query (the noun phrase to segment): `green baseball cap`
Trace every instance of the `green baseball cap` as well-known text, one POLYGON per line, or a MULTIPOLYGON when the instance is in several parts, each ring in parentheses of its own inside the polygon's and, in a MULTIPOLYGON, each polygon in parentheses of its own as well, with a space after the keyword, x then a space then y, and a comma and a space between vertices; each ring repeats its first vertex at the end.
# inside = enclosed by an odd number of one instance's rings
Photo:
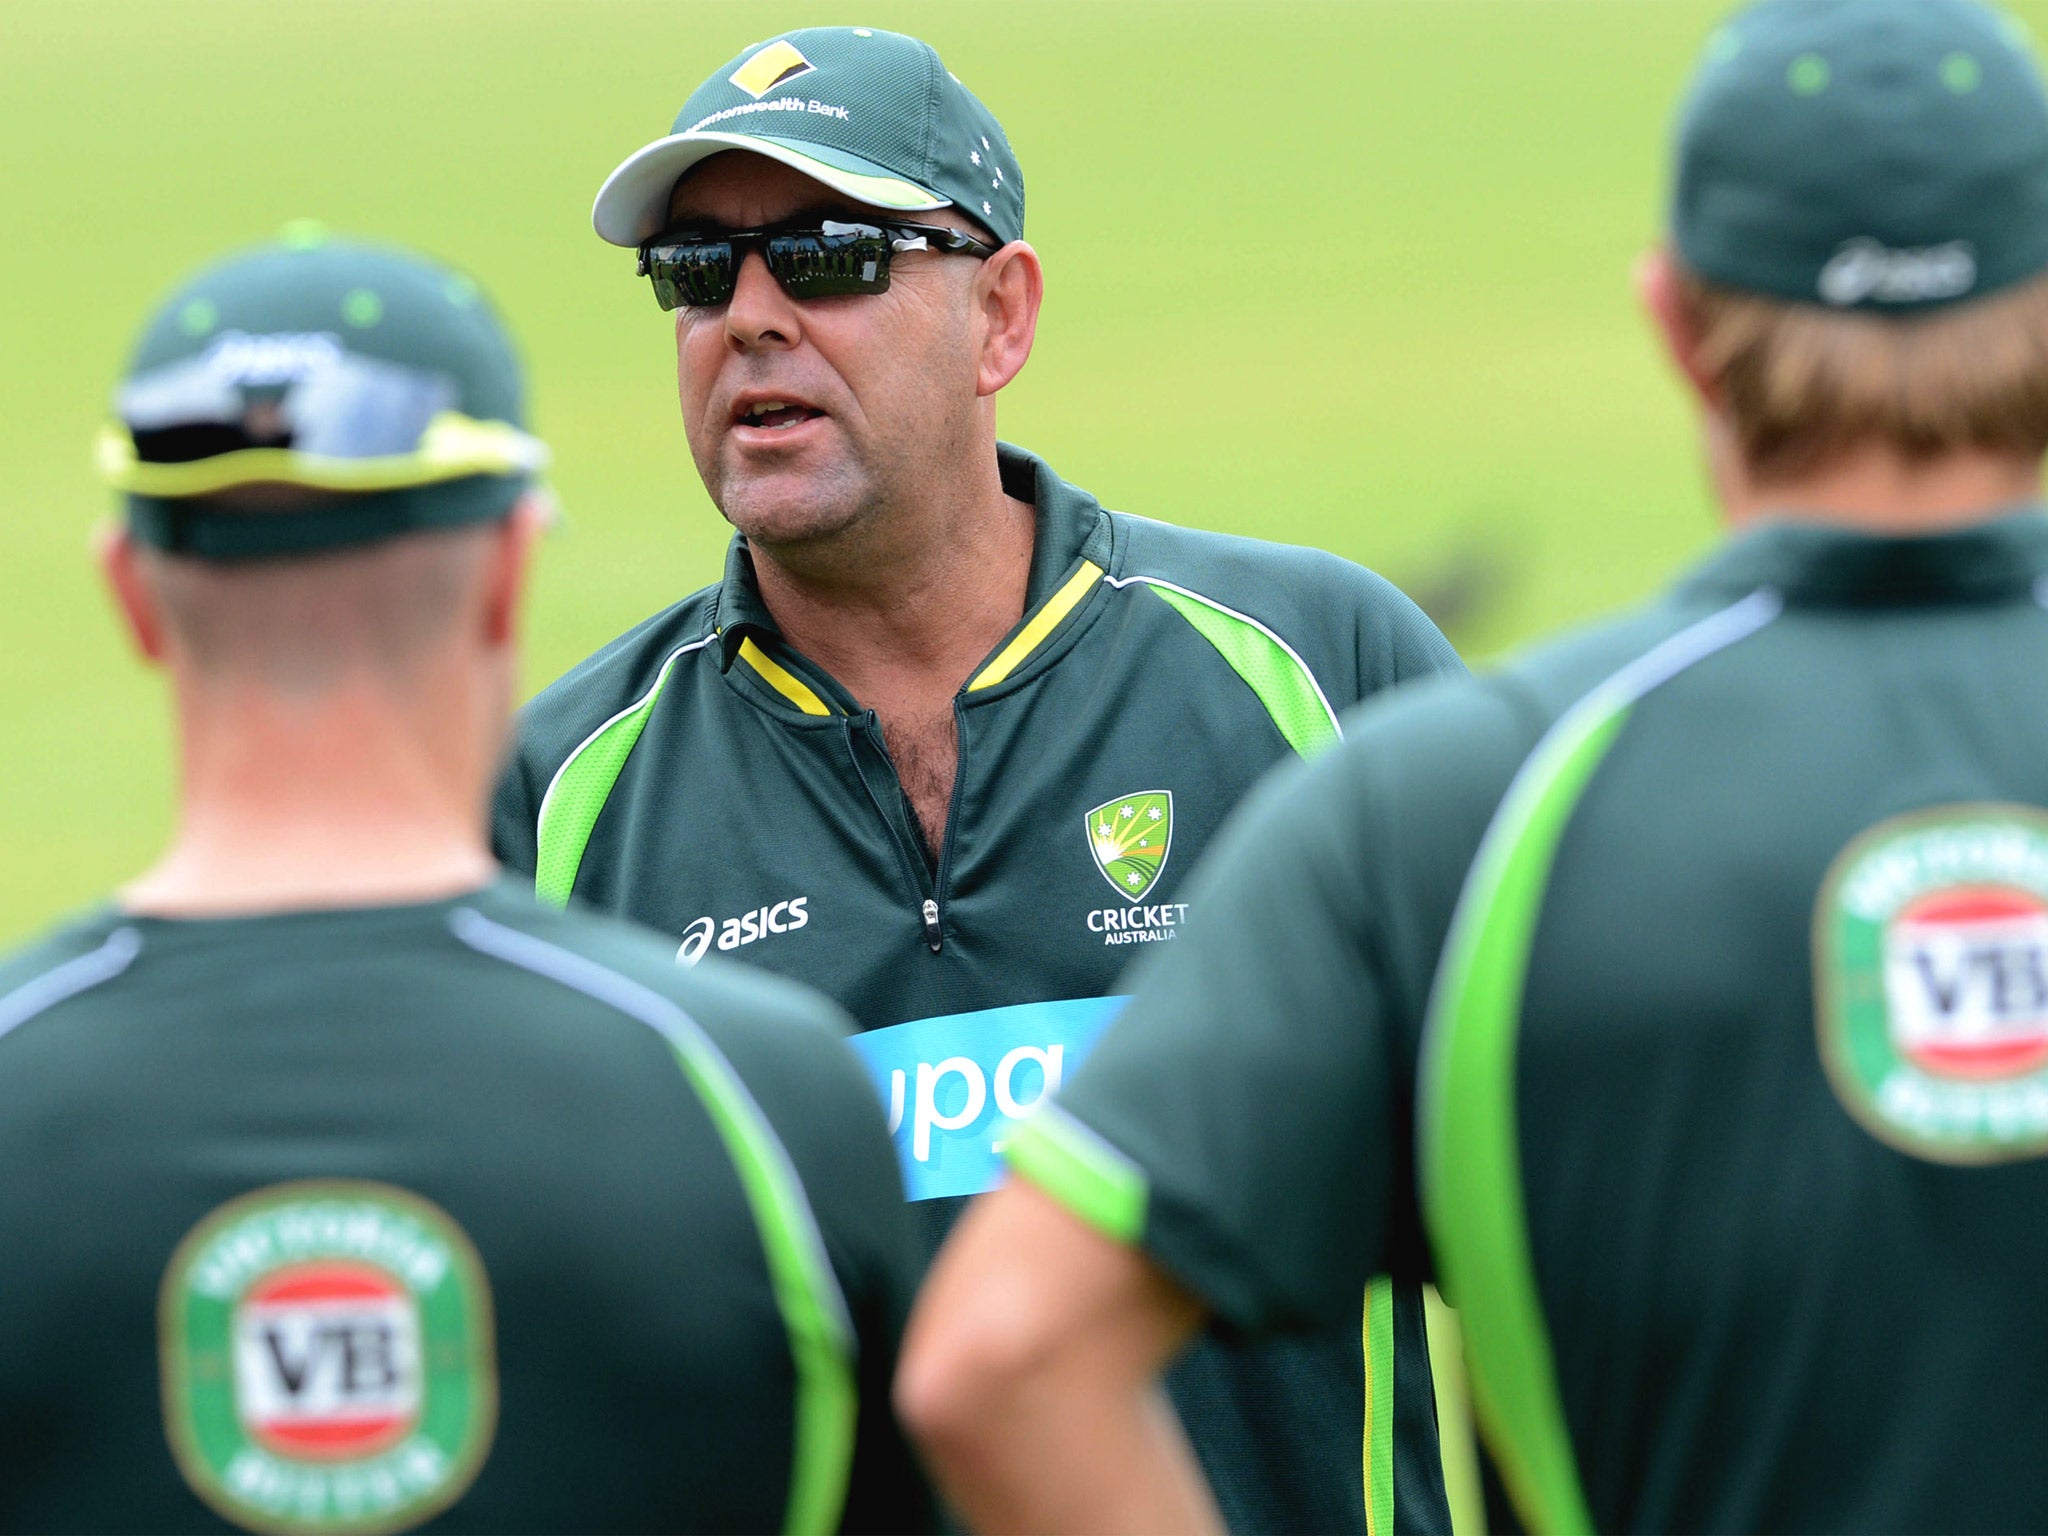
POLYGON ((1023 238, 1025 185, 1015 157, 994 114, 947 71, 930 45, 908 36, 864 26, 799 29, 750 47, 713 73, 686 101, 669 134, 642 147, 613 171, 597 195, 591 216, 597 233, 609 243, 635 248, 665 228, 672 189, 684 172, 712 154, 739 148, 777 160, 863 204, 907 213, 951 206, 977 220, 1003 243, 1023 238))
POLYGON ((171 551, 219 561, 304 552, 506 516, 547 463, 547 448, 525 431, 522 374, 510 339, 473 280, 414 254, 327 239, 318 226, 302 221, 280 243, 232 256, 204 270, 172 294, 145 327, 98 443, 100 471, 125 496, 129 528, 140 541, 171 551), (228 492, 259 485, 293 487, 307 493, 251 510, 228 492))
POLYGON ((2019 22, 1973 0, 1763 0, 1740 13, 1711 37, 1679 119, 1671 230, 1678 255, 1699 276, 1726 286, 1799 303, 1882 312, 1912 312, 1980 297, 2048 269, 2048 101, 2019 22))

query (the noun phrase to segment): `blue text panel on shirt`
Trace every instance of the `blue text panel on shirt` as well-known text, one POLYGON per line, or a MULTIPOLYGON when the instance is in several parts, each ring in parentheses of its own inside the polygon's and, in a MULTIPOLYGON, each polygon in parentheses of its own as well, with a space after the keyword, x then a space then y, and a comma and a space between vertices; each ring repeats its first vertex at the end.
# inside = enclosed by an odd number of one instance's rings
POLYGON ((909 1200, 981 1194, 1000 1181, 1005 1127, 1035 1111, 1079 1065, 1126 999, 1120 996, 1031 1003, 927 1018, 858 1034, 849 1041, 864 1061, 888 1111, 889 1129, 899 1154, 909 1200))

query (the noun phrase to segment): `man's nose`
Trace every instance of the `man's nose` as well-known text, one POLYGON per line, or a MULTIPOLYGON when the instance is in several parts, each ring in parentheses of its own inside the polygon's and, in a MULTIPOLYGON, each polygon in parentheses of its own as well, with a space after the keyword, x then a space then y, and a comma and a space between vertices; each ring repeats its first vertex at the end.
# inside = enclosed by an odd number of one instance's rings
POLYGON ((801 337, 801 313, 768 270, 763 253, 756 248, 745 252, 736 275, 734 292, 727 305, 725 329, 729 345, 739 352, 795 346, 801 337))

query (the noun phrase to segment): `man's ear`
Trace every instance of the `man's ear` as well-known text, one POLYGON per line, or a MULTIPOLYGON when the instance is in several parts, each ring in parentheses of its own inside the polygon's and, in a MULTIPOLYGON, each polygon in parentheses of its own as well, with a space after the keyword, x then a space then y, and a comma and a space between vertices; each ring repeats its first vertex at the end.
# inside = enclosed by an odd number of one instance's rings
POLYGON ((156 593, 143 564, 143 555, 124 527, 111 522, 103 524, 94 535, 94 555, 102 576, 115 602, 131 644, 143 659, 152 664, 162 664, 165 654, 165 625, 156 593))
POLYGON ((985 328, 977 375, 977 394, 983 397, 992 396, 1006 386, 1023 368, 1031 352, 1044 290, 1042 267, 1034 249, 1021 240, 1007 244, 983 263, 976 280, 976 296, 985 328))
POLYGON ((1658 245, 1641 254, 1634 268, 1634 281, 1639 301, 1657 330, 1668 358, 1703 406, 1711 411, 1719 407, 1719 389, 1713 377, 1702 368, 1699 357, 1699 334, 1691 307, 1687 302, 1677 265, 1667 246, 1658 245))
POLYGON ((485 583, 483 617, 486 643, 494 647, 506 647, 516 642, 532 556, 539 537, 557 521, 558 513, 550 493, 537 487, 528 491, 494 532, 485 583))

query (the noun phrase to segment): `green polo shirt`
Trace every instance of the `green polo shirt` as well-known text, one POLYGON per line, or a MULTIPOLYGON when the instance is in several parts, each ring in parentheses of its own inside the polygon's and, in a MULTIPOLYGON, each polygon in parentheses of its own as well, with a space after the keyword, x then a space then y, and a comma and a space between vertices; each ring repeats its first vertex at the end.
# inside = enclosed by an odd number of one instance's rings
POLYGON ((313 1536, 405 1529, 791 1531, 930 1529, 933 1506, 888 1408, 896 1343, 917 1274, 892 1153, 839 1012, 802 988, 721 965, 680 972, 672 947, 608 919, 549 911, 507 880, 453 901, 224 920, 167 921, 102 910, 0 963, 0 1232, 0 1526, 12 1530, 251 1530, 313 1536))
POLYGON ((1131 1008, 1060 1098, 1011 1141, 1011 1164, 1106 1231, 1143 1247, 1233 1324, 1255 1335, 1326 1325, 1368 1274, 1437 1278, 1460 1309, 1490 1458, 1524 1523, 1542 1530, 2015 1530, 2048 1518, 2048 1468, 2025 1449, 2048 1435, 2048 1231, 2048 682, 2048 519, 2033 509, 1941 538, 1879 539, 1788 520, 1743 534, 1648 608, 1550 644, 1484 678, 1428 685, 1358 713, 1342 748, 1268 786, 1232 825, 1191 890, 1188 940, 1146 961, 1131 1008))
MULTIPOLYGON (((494 820, 499 855, 556 901, 572 895, 675 936, 681 960, 727 954, 814 985, 851 1011, 931 1250, 966 1198, 994 1185, 1005 1131, 1075 1067, 1119 1005, 1117 978, 1136 953, 1173 948, 1192 909, 1183 878, 1237 799, 1273 764, 1335 743, 1339 710, 1401 679, 1460 668, 1452 650, 1412 603, 1375 575, 1324 553, 1188 530, 1107 510, 1027 453, 1001 450, 1004 490, 1037 508, 1026 615, 962 687, 955 703, 960 758, 945 843, 929 864, 874 714, 778 636, 737 541, 724 579, 623 636, 541 694, 526 710, 494 820)), ((1446 1528, 1419 1298, 1381 1289, 1367 1326, 1358 1306, 1312 1337, 1247 1347, 1205 1340, 1177 1368, 1169 1385, 1234 1528, 1248 1531, 1363 1530, 1369 1476, 1406 1531, 1446 1528), (1390 1406, 1366 1446, 1368 1353, 1377 1348, 1375 1381, 1399 1401, 1399 1455, 1388 1465, 1390 1406)))

